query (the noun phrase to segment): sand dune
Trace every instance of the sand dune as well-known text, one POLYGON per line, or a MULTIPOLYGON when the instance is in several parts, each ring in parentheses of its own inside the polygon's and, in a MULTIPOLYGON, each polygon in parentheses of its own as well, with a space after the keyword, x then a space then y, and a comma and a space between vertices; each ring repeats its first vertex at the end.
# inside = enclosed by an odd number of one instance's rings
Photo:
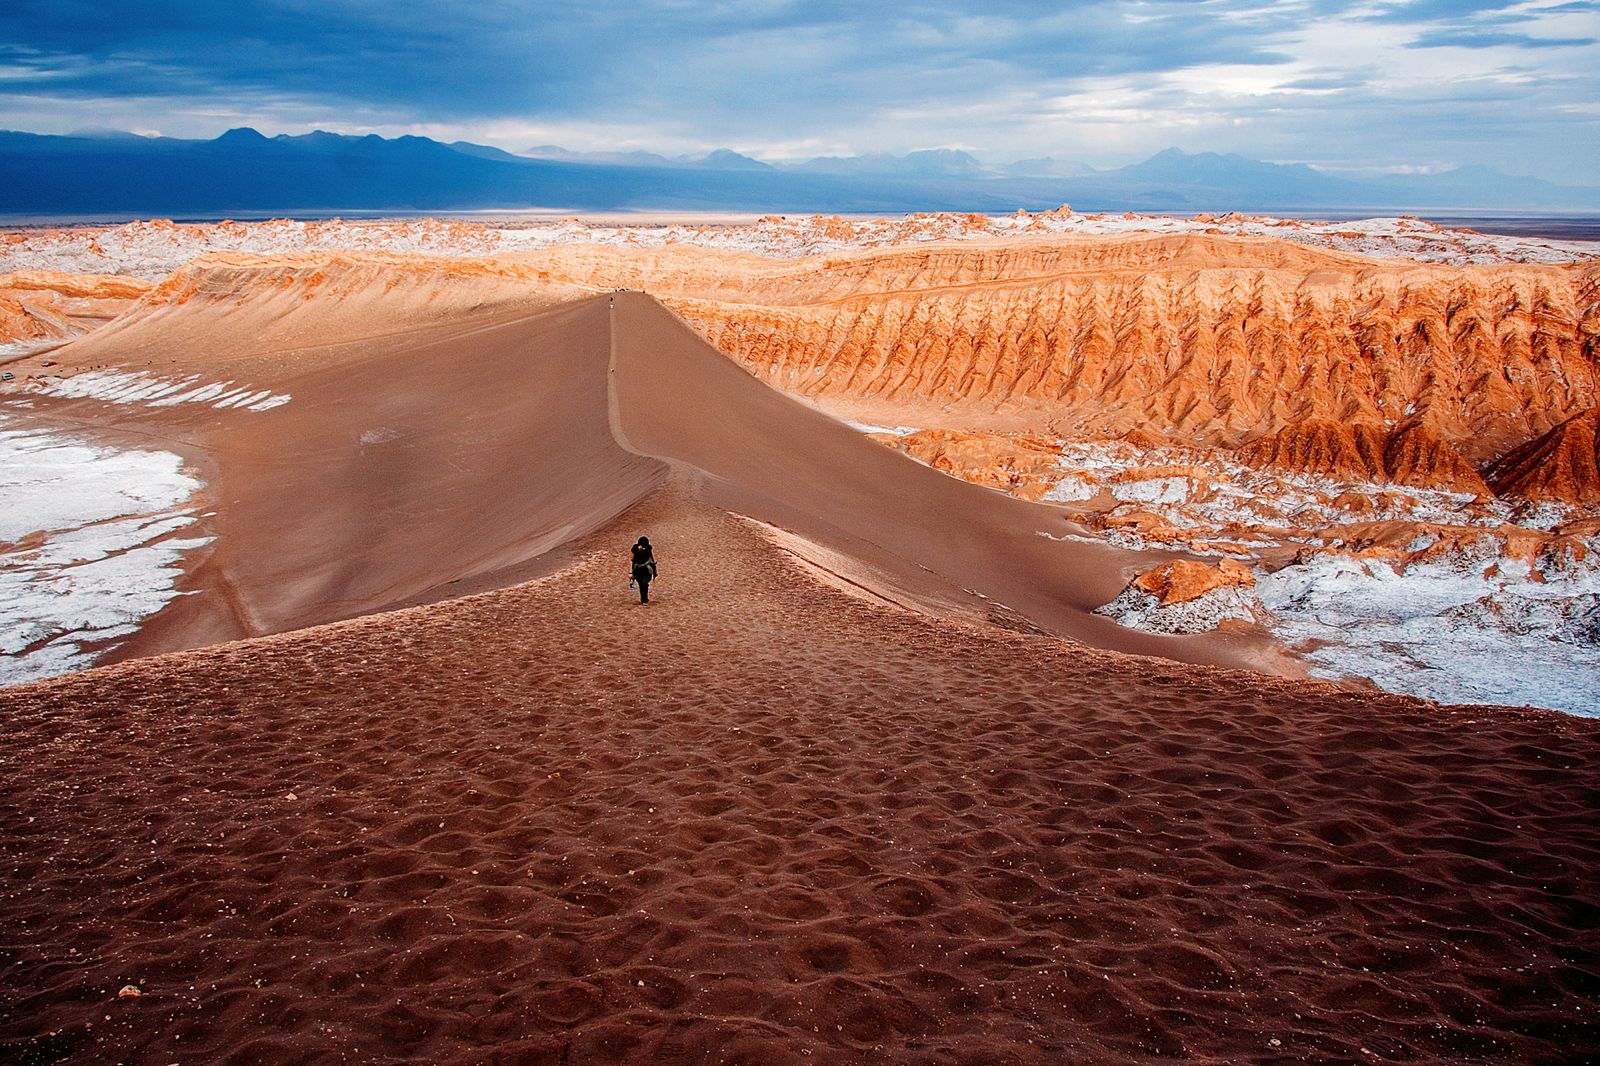
MULTIPOLYGON (((1191 661, 1299 671, 1250 625, 1193 640, 1125 632, 1095 613, 1139 574, 1184 551, 1236 556, 1269 570, 1328 551, 1411 566, 1449 553, 1482 578, 1454 590, 1449 608, 1473 611, 1514 644, 1530 626, 1491 601, 1557 579, 1574 640, 1584 644, 1597 475, 1572 447, 1538 445, 1541 433, 1595 404, 1594 264, 1446 266, 1374 259, 1284 240, 1206 233, 1084 237, 1034 232, 853 249, 797 261, 730 247, 565 243, 522 254, 463 258, 372 252, 215 253, 184 266, 141 297, 135 310, 73 345, 59 366, 24 360, 0 392, 45 405, 28 415, 47 430, 58 415, 189 456, 216 487, 206 535, 231 528, 192 569, 184 596, 121 652, 135 655, 287 629, 503 584, 560 563, 550 551, 636 497, 650 464, 621 473, 600 419, 597 338, 561 340, 534 316, 618 285, 642 287, 764 382, 834 413, 907 429, 892 443, 947 473, 1066 510, 1046 513, 973 496, 871 451, 707 357, 679 325, 613 330, 627 353, 670 335, 689 345, 696 390, 680 390, 667 415, 682 416, 717 396, 720 437, 681 441, 691 458, 765 504, 747 509, 861 572, 851 579, 891 602, 1191 661), (484 514, 482 534, 441 533, 429 515, 484 514), (523 364, 514 350, 554 347, 561 358, 523 364), (1108 434, 1141 453, 1105 461, 1108 434)), ((1397 651, 1312 666, 1332 676, 1383 676, 1427 695, 1551 704, 1550 686, 1487 690, 1462 676, 1441 687, 1407 647, 1385 638, 1397 651)), ((379 227, 367 236, 481 250, 497 246, 480 227, 379 227)), ((174 256, 203 239, 257 240, 261 228, 153 229, 139 239, 170 242, 174 256)), ((360 235, 332 224, 298 230, 301 245, 360 235)), ((1329 627, 1290 638, 1302 660, 1319 652, 1329 627)), ((1585 711, 1581 684, 1560 686, 1560 705, 1585 711)), ((646 392, 628 401, 635 420, 648 418, 646 392)), ((1224 617, 1206 609, 1167 633, 1224 617)), ((1271 618, 1239 604, 1225 616, 1271 618)))
POLYGON ((1169 552, 1130 552, 1085 535, 1062 511, 950 478, 769 387, 649 295, 601 292, 572 263, 555 259, 444 263, 387 257, 217 258, 169 278, 125 318, 24 369, 8 417, 183 454, 205 481, 186 590, 116 652, 129 661, 1 691, 0 1058, 17 1061, 282 1063, 313 1061, 599 1063, 1304 1061, 1581 1062, 1600 1055, 1592 1011, 1600 964, 1591 886, 1600 870, 1600 724, 1551 712, 1459 708, 1217 666, 1290 668, 1258 628, 1178 638, 1123 629, 1091 612, 1169 552), (657 543, 662 575, 646 608, 627 590, 624 548, 642 533, 657 543))
POLYGON ((1074 637, 1100 646, 1202 662, 1296 671, 1259 631, 1178 638, 1129 631, 1093 614, 1137 572, 1168 556, 1129 552, 1092 541, 1056 512, 945 477, 778 393, 726 360, 649 296, 628 292, 559 302, 576 290, 518 265, 434 264, 378 258, 269 261, 220 256, 163 282, 138 313, 72 347, 62 382, 31 391, 34 420, 67 420, 164 444, 205 470, 212 546, 186 579, 185 592, 114 655, 127 657, 288 630, 507 583, 560 563, 543 557, 608 520, 658 484, 670 460, 713 474, 726 506, 786 529, 857 562, 861 581, 927 611, 1074 637))
POLYGON ((616 392, 619 427, 630 447, 711 473, 725 505, 823 543, 868 565, 877 575, 892 574, 897 593, 929 606, 951 605, 962 615, 1073 637, 1099 646, 1195 661, 1240 665, 1270 658, 1266 646, 1239 636, 1184 640, 1129 632, 1089 613, 1115 595, 1132 575, 1163 557, 1158 553, 1128 552, 1095 542, 1054 511, 956 481, 866 440, 861 434, 763 386, 713 351, 692 331, 643 294, 623 293, 615 297, 616 392))

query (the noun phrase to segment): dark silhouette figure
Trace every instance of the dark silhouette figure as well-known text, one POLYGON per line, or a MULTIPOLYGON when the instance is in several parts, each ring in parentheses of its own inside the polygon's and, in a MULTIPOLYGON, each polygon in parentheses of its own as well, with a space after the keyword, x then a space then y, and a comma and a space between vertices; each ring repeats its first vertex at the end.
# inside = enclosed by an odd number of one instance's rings
POLYGON ((641 604, 648 604, 648 585, 656 577, 657 567, 648 538, 642 536, 631 550, 631 569, 632 581, 637 584, 641 604))

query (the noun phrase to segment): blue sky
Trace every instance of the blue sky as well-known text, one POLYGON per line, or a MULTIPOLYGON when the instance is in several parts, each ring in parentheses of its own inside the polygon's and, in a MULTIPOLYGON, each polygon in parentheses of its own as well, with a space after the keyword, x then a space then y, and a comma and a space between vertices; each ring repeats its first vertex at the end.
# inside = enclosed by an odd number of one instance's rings
POLYGON ((157 0, 140 4, 91 0, 9 0, 0 22, 0 127, 52 132, 110 128, 206 137, 241 124, 272 133, 323 129, 468 139, 516 150, 549 142, 581 150, 649 149, 671 154, 725 146, 769 159, 958 146, 994 162, 1048 155, 1104 167, 1134 161, 1165 147, 1220 151, 1340 169, 1438 169, 1475 162, 1570 183, 1600 185, 1600 0, 1507 3, 1497 0, 1181 0, 1027 3, 1012 0, 849 3, 838 0, 543 2, 528 0, 157 0))

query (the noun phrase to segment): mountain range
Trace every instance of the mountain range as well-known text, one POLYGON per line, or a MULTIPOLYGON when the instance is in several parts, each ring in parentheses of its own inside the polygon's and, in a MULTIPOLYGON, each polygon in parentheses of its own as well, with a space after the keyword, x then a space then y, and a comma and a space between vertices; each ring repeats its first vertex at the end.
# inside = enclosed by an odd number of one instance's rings
POLYGON ((269 137, 240 127, 207 141, 100 132, 63 136, 0 131, 0 214, 22 216, 178 214, 183 215, 545 208, 572 211, 721 210, 796 212, 1014 211, 1050 209, 1065 203, 1086 211, 1437 211, 1443 209, 1586 212, 1600 210, 1600 187, 1567 187, 1474 165, 1436 174, 1348 178, 1296 164, 1269 163, 1232 155, 1165 150, 1140 163, 1101 172, 1073 161, 1046 157, 988 167, 968 152, 950 150, 819 158, 776 166, 727 149, 673 158, 646 152, 582 153, 546 144, 519 154, 467 142, 444 143, 421 137, 352 136, 323 132, 269 137))

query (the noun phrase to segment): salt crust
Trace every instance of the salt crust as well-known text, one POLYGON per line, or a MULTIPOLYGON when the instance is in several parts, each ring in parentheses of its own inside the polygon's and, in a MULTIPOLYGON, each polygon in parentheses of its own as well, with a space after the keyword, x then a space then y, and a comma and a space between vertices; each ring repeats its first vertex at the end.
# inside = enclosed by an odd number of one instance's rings
POLYGON ((183 471, 180 457, 161 451, 115 449, 72 439, 62 434, 8 428, 0 415, 0 657, 0 685, 20 683, 92 666, 97 645, 133 633, 138 623, 175 598, 183 554, 208 542, 208 537, 178 535, 199 518, 186 503, 201 484, 183 471))
POLYGON ((1273 238, 1377 258, 1402 258, 1446 264, 1555 263, 1600 258, 1600 242, 1494 235, 1445 228, 1411 217, 1387 217, 1356 221, 1309 221, 1237 214, 1183 218, 1154 215, 1083 214, 1065 210, 1009 215, 927 214, 885 218, 771 217, 740 225, 589 224, 576 219, 497 226, 435 219, 360 221, 306 221, 282 219, 263 222, 178 225, 159 220, 114 226, 22 231, 0 248, 0 271, 37 270, 129 275, 156 281, 205 253, 230 251, 268 254, 325 251, 381 251, 416 255, 483 256, 586 243, 640 247, 687 245, 787 258, 897 245, 1039 235, 1201 234, 1273 238))
MULTIPOLYGON (((1165 540, 1111 528, 1106 537, 1130 549, 1165 548, 1247 560, 1264 548, 1302 547, 1300 560, 1275 572, 1256 567, 1261 618, 1285 644, 1299 647, 1318 677, 1367 677, 1384 689, 1448 702, 1529 704, 1600 717, 1600 537, 1586 538, 1587 556, 1540 556, 1530 562, 1506 557, 1495 529, 1506 524, 1547 531, 1580 515, 1575 509, 1552 505, 1520 506, 1463 494, 1389 485, 1336 482, 1326 478, 1257 470, 1195 449, 1145 449, 1114 441, 1063 444, 1062 477, 1044 499, 1083 503, 1105 490, 1115 501, 1151 513, 1186 538, 1165 540), (1360 558, 1336 533, 1340 524, 1380 521, 1433 523, 1483 531, 1454 548, 1417 559, 1360 558), (1164 476, 1140 480, 1115 480, 1131 470, 1167 464, 1204 468, 1206 479, 1164 476), (1334 501, 1354 495, 1370 505, 1357 515, 1334 501)), ((1099 611, 1126 625, 1162 633, 1199 632, 1230 618, 1249 618, 1253 597, 1239 590, 1218 590, 1192 603, 1162 607, 1144 591, 1131 587, 1099 611)), ((1424 532, 1404 547, 1407 553, 1429 553, 1439 538, 1424 532)))
POLYGON ((1212 630, 1227 620, 1260 621, 1265 615, 1260 600, 1252 591, 1236 587, 1214 589, 1194 599, 1163 606, 1153 593, 1130 585, 1112 601, 1094 611, 1127 627, 1160 633, 1175 634, 1197 633, 1212 630))
POLYGON ((1600 717, 1600 569, 1592 565, 1544 580, 1538 569, 1505 560, 1490 577, 1481 565, 1448 561, 1421 562, 1398 570, 1387 562, 1326 554, 1270 574, 1258 574, 1258 593, 1273 615, 1271 630, 1292 647, 1299 643, 1318 677, 1364 676, 1383 688, 1452 703, 1527 704, 1600 717))
POLYGON ((216 409, 236 409, 260 412, 270 410, 289 402, 292 396, 233 382, 206 382, 196 375, 174 381, 135 371, 94 370, 60 378, 46 378, 36 390, 46 395, 68 398, 87 398, 121 404, 141 404, 154 407, 165 407, 189 404, 205 404, 216 409))
MULTIPOLYGON (((1167 635, 1206 632, 1229 620, 1261 622, 1310 661, 1313 675, 1333 680, 1361 676, 1390 691, 1457 703, 1527 704, 1600 717, 1600 538, 1589 538, 1587 558, 1506 559, 1493 529, 1504 524, 1547 531, 1578 516, 1574 509, 1552 504, 1519 506, 1464 494, 1397 486, 1337 482, 1324 477, 1265 471, 1225 460, 1218 453, 1182 448, 1144 448, 1118 441, 1062 442, 1061 475, 1044 501, 1084 504, 1105 491, 1115 503, 1112 514, 1126 504, 1154 514, 1173 530, 1225 532, 1226 540, 1163 540, 1113 528, 1099 537, 1134 550, 1157 548, 1251 561, 1256 550, 1298 545, 1307 549, 1302 560, 1275 572, 1256 566, 1257 589, 1219 588, 1191 601, 1163 606, 1155 595, 1131 585, 1096 612, 1126 626, 1167 635), (1323 532, 1358 518, 1480 527, 1484 536, 1438 557, 1414 562, 1354 558, 1323 532), (1128 479, 1128 471, 1183 465, 1206 470, 1205 479, 1167 475, 1128 479), (1360 496, 1372 506, 1357 516, 1333 502, 1346 494, 1360 496)), ((1435 534, 1420 534, 1404 550, 1423 553, 1438 543, 1435 534)), ((1040 531, 1048 539, 1091 541, 1097 538, 1040 531)), ((851 423, 862 432, 903 432, 894 428, 851 423)))

